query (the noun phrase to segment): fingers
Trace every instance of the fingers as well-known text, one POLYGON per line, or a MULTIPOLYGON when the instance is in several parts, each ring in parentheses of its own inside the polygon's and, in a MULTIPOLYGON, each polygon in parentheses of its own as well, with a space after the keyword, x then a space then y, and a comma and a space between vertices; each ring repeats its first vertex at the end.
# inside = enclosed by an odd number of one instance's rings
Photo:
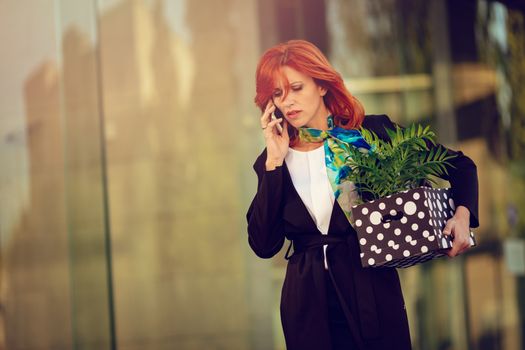
POLYGON ((465 238, 462 243, 458 244, 460 245, 460 249, 459 250, 458 255, 463 253, 469 249, 470 249, 471 245, 470 244, 470 231, 467 231, 467 234, 465 238))
POLYGON ((266 129, 271 119, 271 116, 274 111, 275 111, 275 107, 272 101, 270 100, 266 106, 266 107, 260 119, 261 128, 264 130, 265 129, 266 129))
POLYGON ((454 240, 454 235, 452 235, 452 231, 454 226, 454 222, 451 218, 450 220, 448 220, 444 229, 443 230, 443 234, 447 236, 450 236, 451 240, 453 241, 452 248, 447 251, 447 256, 452 257, 457 256, 459 247, 458 246, 454 240))
MULTIPOLYGON (((264 131, 265 137, 269 137, 275 134, 282 135, 284 130, 283 126, 279 123, 283 122, 283 118, 272 118, 272 114, 276 108, 271 99, 267 104, 262 116, 261 117, 261 127, 264 131)), ((287 129, 286 131, 286 137, 288 137, 287 129)))
POLYGON ((282 127, 283 131, 282 132, 282 136, 286 137, 287 138, 289 137, 288 132, 288 123, 286 119, 283 122, 282 127))
POLYGON ((278 119, 271 120, 270 122, 266 124, 266 128, 264 130, 265 135, 269 136, 269 135, 277 133, 277 129, 276 125, 280 123, 282 120, 282 118, 278 118, 278 119))
MULTIPOLYGON (((444 229, 443 230, 443 234, 447 236, 451 236, 452 235, 452 231, 454 224, 453 220, 451 219, 449 220, 448 220, 444 229)), ((451 237, 452 239, 454 238, 452 237, 451 237)))
POLYGON ((443 230, 443 234, 451 237, 453 242, 453 246, 447 253, 448 257, 453 257, 458 255, 470 248, 469 233, 467 228, 466 233, 461 229, 457 227, 456 222, 452 219, 447 222, 447 224, 443 230))
POLYGON ((451 257, 453 257, 458 255, 464 252, 471 247, 470 246, 468 239, 466 242, 465 240, 459 241, 456 239, 455 239, 453 244, 453 248, 446 254, 450 256, 451 257))
POLYGON ((457 256, 459 253, 458 248, 457 250, 457 245, 455 244, 454 243, 453 248, 451 248, 448 252, 447 250, 447 255, 452 258, 453 257, 457 256))

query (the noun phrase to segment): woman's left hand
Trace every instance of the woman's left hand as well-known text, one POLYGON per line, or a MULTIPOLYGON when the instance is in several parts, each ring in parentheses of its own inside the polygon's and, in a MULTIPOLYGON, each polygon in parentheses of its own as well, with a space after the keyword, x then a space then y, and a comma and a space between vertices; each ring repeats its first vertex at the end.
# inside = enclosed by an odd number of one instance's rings
POLYGON ((444 229, 443 232, 446 235, 452 235, 453 241, 453 246, 447 253, 448 257, 453 257, 461 253, 470 248, 470 212, 466 207, 462 206, 458 206, 453 217, 448 220, 444 229))

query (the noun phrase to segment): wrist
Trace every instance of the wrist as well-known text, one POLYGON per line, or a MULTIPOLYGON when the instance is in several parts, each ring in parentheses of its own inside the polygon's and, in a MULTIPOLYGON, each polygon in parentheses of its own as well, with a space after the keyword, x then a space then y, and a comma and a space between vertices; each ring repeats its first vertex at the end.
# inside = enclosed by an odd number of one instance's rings
POLYGON ((277 167, 282 166, 283 162, 282 160, 272 160, 270 159, 266 161, 265 166, 267 171, 275 170, 277 167))
POLYGON ((470 221, 470 212, 468 208, 464 206, 457 206, 456 209, 454 216, 455 216, 459 217, 468 221, 470 221))

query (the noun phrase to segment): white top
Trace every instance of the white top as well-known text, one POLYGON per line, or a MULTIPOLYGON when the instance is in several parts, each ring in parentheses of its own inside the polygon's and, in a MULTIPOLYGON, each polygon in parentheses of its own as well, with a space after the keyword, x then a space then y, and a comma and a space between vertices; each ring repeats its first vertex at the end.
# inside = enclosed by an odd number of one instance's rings
MULTIPOLYGON (((328 234, 329 225, 335 199, 333 191, 328 178, 325 162, 325 155, 324 146, 322 146, 310 151, 299 151, 289 148, 288 152, 285 159, 294 186, 320 232, 325 235, 328 234)), ((326 257, 326 249, 327 245, 324 245, 325 268, 328 268, 326 257)))

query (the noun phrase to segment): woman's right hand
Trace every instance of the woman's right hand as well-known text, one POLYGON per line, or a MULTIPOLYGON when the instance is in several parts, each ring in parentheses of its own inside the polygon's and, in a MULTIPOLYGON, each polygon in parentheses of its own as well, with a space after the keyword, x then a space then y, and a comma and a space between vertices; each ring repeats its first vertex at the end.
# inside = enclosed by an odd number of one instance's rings
POLYGON ((270 99, 260 119, 261 125, 265 139, 267 151, 266 170, 273 170, 277 167, 282 165, 283 163, 289 147, 289 138, 287 126, 287 121, 280 118, 274 120, 270 119, 276 107, 270 99), (282 129, 283 129, 282 133, 279 133, 277 124, 283 121, 282 129))

